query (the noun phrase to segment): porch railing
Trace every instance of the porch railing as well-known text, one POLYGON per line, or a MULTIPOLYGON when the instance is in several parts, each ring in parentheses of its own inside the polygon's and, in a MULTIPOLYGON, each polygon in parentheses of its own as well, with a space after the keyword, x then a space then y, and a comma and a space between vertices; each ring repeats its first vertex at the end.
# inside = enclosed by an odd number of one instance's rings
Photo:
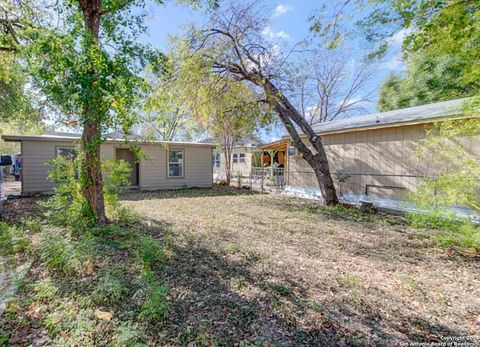
POLYGON ((284 168, 264 167, 253 167, 251 170, 250 180, 252 185, 259 185, 261 190, 263 190, 267 187, 274 188, 277 190, 283 189, 285 184, 285 172, 284 168))

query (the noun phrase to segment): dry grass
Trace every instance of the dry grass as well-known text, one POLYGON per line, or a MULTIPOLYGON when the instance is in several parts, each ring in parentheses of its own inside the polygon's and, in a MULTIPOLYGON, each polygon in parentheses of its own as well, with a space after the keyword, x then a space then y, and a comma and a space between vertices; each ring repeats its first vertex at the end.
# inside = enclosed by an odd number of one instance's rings
POLYGON ((171 314, 150 343, 162 345, 179 345, 191 343, 198 345, 231 345, 261 343, 268 345, 396 345, 403 341, 440 341, 442 336, 473 335, 480 330, 480 270, 474 258, 463 257, 452 252, 431 247, 426 232, 411 229, 400 220, 378 215, 362 215, 355 211, 339 211, 319 208, 313 203, 282 196, 255 194, 224 188, 198 190, 145 193, 131 193, 124 197, 124 204, 138 212, 151 234, 164 242, 168 256, 161 275, 169 291, 172 308, 171 314))

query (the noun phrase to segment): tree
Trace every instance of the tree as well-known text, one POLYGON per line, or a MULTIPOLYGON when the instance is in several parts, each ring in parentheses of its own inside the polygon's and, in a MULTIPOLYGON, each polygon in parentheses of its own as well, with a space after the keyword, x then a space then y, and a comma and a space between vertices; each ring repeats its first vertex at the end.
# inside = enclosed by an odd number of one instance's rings
POLYGON ((189 82, 185 80, 181 71, 182 66, 181 53, 182 46, 179 42, 177 46, 173 46, 164 58, 163 70, 157 73, 152 72, 150 80, 150 90, 147 97, 144 108, 145 115, 144 120, 144 125, 140 127, 144 135, 167 141, 171 141, 180 138, 184 139, 189 138, 194 129, 188 125, 191 121, 188 97, 185 86, 189 82))
MULTIPOLYGON (((72 126, 82 128, 81 144, 83 155, 82 168, 80 177, 83 194, 85 198, 85 215, 101 225, 106 223, 102 169, 100 163, 100 147, 110 129, 121 128, 126 137, 137 118, 135 110, 146 86, 144 79, 140 77, 141 70, 148 63, 154 66, 161 62, 161 54, 144 45, 137 43, 137 37, 145 31, 144 21, 147 14, 140 9, 146 4, 146 0, 120 0, 116 1, 98 0, 66 0, 53 3, 57 25, 52 23, 43 31, 28 31, 28 44, 20 48, 35 87, 39 88, 64 121, 72 126)), ((189 0, 185 3, 199 3, 199 1, 189 0)))
POLYGON ((29 36, 32 32, 42 30, 46 14, 45 8, 40 3, 28 0, 21 1, 9 0, 5 0, 0 5, 0 121, 25 124, 30 122, 37 124, 44 116, 42 98, 30 85, 30 79, 22 64, 21 53, 22 47, 30 42, 29 36))
MULTIPOLYGON (((323 7, 311 18, 313 31, 326 39, 335 38, 336 43, 351 36, 353 30, 341 30, 348 26, 347 20, 357 21, 367 40, 367 44, 374 44, 370 57, 382 57, 388 49, 394 35, 400 34, 405 37, 402 47, 403 57, 408 66, 400 84, 401 101, 395 91, 386 86, 380 99, 385 100, 392 98, 400 102, 381 106, 382 110, 387 110, 386 106, 391 107, 404 107, 451 99, 478 95, 480 88, 480 69, 478 63, 480 56, 478 45, 480 38, 480 3, 476 1, 448 0, 440 1, 406 0, 378 0, 374 1, 358 0, 342 0, 323 7)), ((390 76, 387 84, 392 81, 390 76)))
POLYGON ((408 107, 410 101, 406 97, 403 92, 402 85, 402 77, 392 72, 385 78, 385 79, 382 83, 379 93, 377 104, 377 109, 380 111, 385 111, 407 107, 408 107))
POLYGON ((196 54, 201 56, 207 60, 212 72, 220 76, 227 75, 238 81, 246 81, 262 91, 265 103, 275 112, 290 136, 295 147, 315 172, 325 204, 334 204, 338 201, 327 158, 321 137, 317 135, 308 121, 295 107, 279 86, 286 81, 285 71, 288 57, 281 54, 277 46, 262 37, 262 30, 268 21, 261 10, 257 10, 253 3, 247 4, 228 4, 224 10, 214 13, 208 26, 193 35, 192 40, 195 46, 196 54))
MULTIPOLYGON (((374 40, 378 40, 382 37, 400 31, 407 33, 402 46, 402 50, 407 66, 406 72, 399 86, 404 100, 399 104, 403 107, 478 95, 480 91, 480 69, 478 65, 480 54, 478 47, 480 40, 480 3, 472 1, 449 0, 443 1, 421 1, 391 0, 382 5, 363 21, 363 26, 366 30, 367 36, 374 40)), ((381 99, 395 98, 394 89, 390 94, 386 88, 381 99)), ((398 107, 393 103, 392 107, 398 107)))
POLYGON ((258 126, 267 123, 270 117, 267 107, 258 101, 256 93, 244 83, 238 83, 229 79, 222 78, 220 83, 214 76, 210 76, 210 81, 204 83, 197 94, 196 111, 200 113, 200 119, 207 130, 220 144, 224 154, 226 183, 230 184, 232 172, 231 166, 233 150, 240 140, 246 136, 251 135, 258 126))
POLYGON ((365 112, 366 105, 370 103, 369 97, 372 93, 363 93, 362 89, 366 88, 374 73, 370 62, 366 60, 357 64, 349 59, 347 53, 352 53, 342 48, 334 49, 314 49, 306 53, 308 58, 297 68, 292 71, 294 91, 290 94, 295 95, 298 90, 298 107, 303 117, 309 121, 310 125, 314 125, 343 117, 347 117, 359 112, 365 112))

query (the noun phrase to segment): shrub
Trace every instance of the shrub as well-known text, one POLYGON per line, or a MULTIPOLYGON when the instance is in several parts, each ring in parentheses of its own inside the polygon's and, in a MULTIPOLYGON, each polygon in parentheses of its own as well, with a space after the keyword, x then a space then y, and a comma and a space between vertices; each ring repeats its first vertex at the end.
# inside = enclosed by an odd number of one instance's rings
POLYGON ((114 345, 116 346, 137 347, 147 346, 141 342, 142 333, 130 322, 127 322, 120 325, 116 328, 115 340, 114 345))
POLYGON ((54 298, 58 291, 58 288, 52 283, 51 279, 47 278, 36 282, 33 288, 35 292, 35 300, 37 301, 50 300, 54 298))
POLYGON ((10 226, 4 222, 0 222, 0 255, 12 255, 18 253, 23 253, 31 251, 31 244, 30 240, 26 234, 25 230, 19 226, 10 226))
POLYGON ((144 264, 149 267, 155 263, 162 261, 165 257, 165 253, 162 247, 157 240, 150 237, 141 237, 138 242, 139 244, 139 255, 144 264))
POLYGON ((169 310, 168 297, 167 299, 168 292, 167 288, 154 280, 150 280, 150 281, 147 291, 147 296, 145 301, 142 306, 139 318, 147 320, 153 323, 163 321, 164 317, 168 314, 169 310))
POLYGON ((126 273, 125 268, 115 268, 109 271, 104 275, 100 277, 95 288, 92 293, 92 297, 94 302, 100 304, 106 304, 104 303, 112 304, 121 302, 125 297, 128 292, 124 277, 125 277, 126 273))
POLYGON ((76 250, 72 245, 70 238, 66 235, 55 234, 51 233, 45 233, 40 246, 40 257, 46 264, 49 269, 56 270, 64 273, 65 274, 72 274, 76 269, 80 268, 80 263, 76 255, 76 250))
MULTIPOLYGON (((81 156, 72 162, 63 157, 59 156, 48 163, 51 167, 48 178, 56 183, 55 194, 48 201, 40 203, 46 210, 45 215, 51 223, 58 225, 71 227, 78 230, 85 230, 94 227, 95 223, 95 218, 82 192, 82 174, 81 176, 82 161, 81 156)), ((111 218, 117 218, 120 213, 121 207, 118 201, 118 194, 123 186, 128 185, 128 177, 130 169, 126 161, 108 160, 101 163, 105 174, 104 185, 104 196, 107 214, 111 218)))
POLYGON ((440 229, 432 238, 442 247, 454 246, 458 246, 463 248, 467 248, 478 251, 480 250, 480 227, 475 225, 471 220, 464 218, 460 218, 452 212, 451 213, 438 209, 434 209, 421 213, 409 213, 405 215, 413 227, 418 228, 440 229))

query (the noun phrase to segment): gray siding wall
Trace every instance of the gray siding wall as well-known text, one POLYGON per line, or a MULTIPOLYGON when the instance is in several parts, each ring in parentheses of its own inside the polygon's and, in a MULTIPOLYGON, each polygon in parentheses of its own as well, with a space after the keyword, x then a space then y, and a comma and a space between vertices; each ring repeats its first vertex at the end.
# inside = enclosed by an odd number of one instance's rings
POLYGON ((69 142, 39 141, 22 141, 23 167, 23 176, 22 193, 47 193, 52 191, 55 186, 55 184, 47 179, 50 168, 47 162, 55 157, 57 147, 72 147, 76 146, 69 142))
MULTIPOLYGON (((328 158, 331 172, 343 172, 351 175, 347 182, 340 184, 333 175, 334 180, 338 191, 344 193, 364 194, 368 184, 368 194, 384 197, 399 198, 415 190, 418 184, 424 180, 423 176, 434 176, 437 168, 431 166, 428 162, 419 161, 416 152, 418 146, 425 137, 425 132, 427 125, 410 125, 361 131, 354 131, 336 134, 323 135, 322 138, 328 158)), ((287 184, 294 187, 312 189, 318 189, 318 183, 313 171, 306 161, 299 156, 289 157, 288 178, 287 184)), ((480 157, 480 146, 477 138, 462 139, 470 144, 471 153, 480 157)), ((454 141, 461 141, 457 137, 454 141)))
MULTIPOLYGON (((140 188, 150 190, 189 187, 211 187, 213 178, 212 159, 212 148, 192 145, 181 145, 171 146, 171 148, 184 150, 184 178, 167 178, 167 148, 156 145, 140 145, 148 159, 140 159, 140 188)), ((51 192, 56 185, 47 179, 49 168, 46 162, 54 158, 56 154, 56 147, 61 146, 72 147, 76 145, 67 142, 41 141, 23 141, 22 147, 23 159, 23 179, 22 192, 26 194, 51 192)), ((115 148, 128 148, 129 146, 106 143, 101 146, 101 156, 103 160, 115 159, 115 148)))

